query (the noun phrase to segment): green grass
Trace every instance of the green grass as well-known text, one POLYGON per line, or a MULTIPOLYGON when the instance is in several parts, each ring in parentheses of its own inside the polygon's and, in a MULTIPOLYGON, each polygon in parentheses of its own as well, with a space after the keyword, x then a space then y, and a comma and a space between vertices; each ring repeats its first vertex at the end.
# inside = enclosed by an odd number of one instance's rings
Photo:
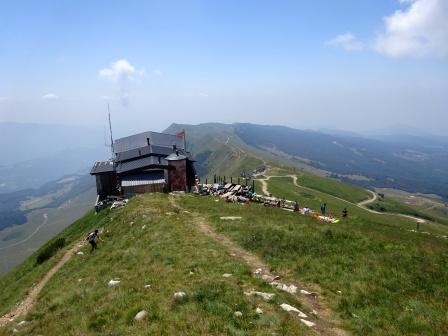
POLYGON ((314 189, 330 195, 331 195, 356 203, 371 197, 370 193, 364 189, 353 185, 342 183, 338 181, 313 175, 305 173, 298 177, 298 184, 302 185, 302 186, 314 189))
MULTIPOLYGON (((34 335, 271 335, 309 335, 309 330, 294 317, 280 310, 278 304, 285 302, 301 306, 285 293, 277 292, 268 285, 255 278, 247 265, 226 253, 221 246, 198 231, 190 215, 179 211, 170 206, 166 195, 149 194, 142 197, 136 197, 124 208, 109 212, 105 211, 98 224, 106 230, 99 245, 99 249, 91 254, 85 246, 83 256, 76 255, 49 281, 40 294, 36 305, 27 317, 29 323, 21 329, 19 334, 34 335), (252 289, 277 293, 275 300, 268 303, 253 297, 248 297, 242 292, 252 289), (188 295, 186 300, 178 302, 172 299, 176 291, 185 291, 188 295), (135 314, 143 309, 148 312, 147 318, 139 322, 134 321, 135 314), (108 288, 107 281, 119 278, 122 282, 117 286, 108 288), (260 316, 255 313, 256 307, 261 307, 265 313, 260 316), (242 311, 243 318, 234 317, 234 311, 242 311), (222 273, 233 273, 231 278, 223 278, 222 273), (151 288, 145 288, 145 284, 151 284, 151 288)), ((68 228, 82 236, 93 227, 89 216, 68 228)), ((11 288, 15 273, 11 273, 8 281, 3 282, 2 293, 11 288)), ((7 334, 6 330, 0 331, 0 335, 7 334)))
POLYGON ((92 211, 85 216, 64 230, 45 244, 11 272, 0 279, 0 316, 8 311, 12 305, 19 301, 23 297, 27 291, 37 280, 42 278, 48 271, 66 251, 68 247, 58 251, 52 258, 41 264, 36 264, 36 259, 38 255, 59 238, 64 237, 68 246, 80 237, 81 233, 93 228, 104 220, 104 213, 96 216, 92 211))
POLYGON ((444 206, 446 207, 437 206, 439 207, 434 207, 434 208, 430 210, 432 214, 438 217, 448 218, 448 207, 444 206))
MULTIPOLYGON (((322 192, 301 188, 294 186, 290 177, 272 178, 268 183, 268 191, 277 197, 283 197, 290 200, 295 200, 299 201, 301 207, 309 207, 317 211, 322 203, 327 203, 327 212, 337 217, 341 217, 342 209, 347 208, 349 214, 349 218, 360 225, 367 219, 370 223, 379 226, 388 226, 398 228, 402 230, 412 230, 416 229, 416 221, 386 213, 382 215, 372 214, 363 209, 358 208, 356 205, 346 202, 340 200, 322 192)), ((439 235, 444 235, 448 234, 448 229, 446 226, 428 222, 420 224, 420 230, 439 235)))
POLYGON ((355 203, 371 198, 371 194, 366 190, 360 187, 342 182, 332 179, 323 177, 306 172, 302 169, 296 169, 289 167, 271 167, 269 170, 269 175, 276 176, 296 175, 298 178, 297 183, 302 186, 308 188, 330 195, 341 198, 350 202, 355 203))
POLYGON ((254 184, 255 188, 255 193, 260 194, 262 195, 263 193, 262 189, 262 185, 260 181, 256 180, 255 180, 254 184))
MULTIPOLYGON (((90 255, 86 246, 83 256, 75 255, 50 281, 40 294, 37 304, 27 318, 29 322, 18 334, 43 335, 174 335, 298 335, 310 332, 294 318, 278 310, 278 303, 286 302, 301 307, 291 296, 274 290, 268 285, 253 277, 247 265, 231 256, 217 243, 198 231, 192 215, 173 208, 165 195, 149 194, 135 198, 123 209, 102 212, 96 216, 90 213, 54 238, 64 237, 69 245, 97 226, 106 229, 99 250, 90 255), (269 303, 245 296, 243 292, 250 289, 277 293, 275 302, 269 303), (142 322, 134 322, 133 317, 141 309, 148 310, 148 317, 142 322), (186 291, 189 297, 183 302, 173 301, 175 291, 186 291), (121 279, 121 284, 111 288, 107 286, 108 280, 121 279), (254 313, 258 305, 266 312, 261 317, 254 313), (232 313, 237 310, 243 312, 243 318, 238 319, 232 313), (232 278, 223 278, 222 273, 233 273, 232 278), (143 288, 147 284, 152 284, 150 289, 143 288)), ((256 204, 244 205, 222 202, 210 197, 179 196, 178 201, 187 211, 200 213, 219 232, 264 260, 273 271, 298 280, 321 292, 325 300, 343 321, 345 328, 357 335, 448 335, 448 241, 427 235, 410 232, 416 225, 415 221, 386 214, 378 216, 336 197, 347 197, 347 189, 334 190, 333 196, 318 190, 310 190, 294 186, 290 177, 279 177, 268 181, 268 191, 277 196, 299 201, 300 205, 318 209, 322 202, 326 202, 330 213, 339 216, 344 207, 348 208, 349 218, 336 224, 323 223, 308 217, 256 204), (242 216, 239 221, 221 221, 219 216, 242 216)), ((41 265, 35 265, 35 259, 29 259, 0 281, 0 309, 4 313, 19 301, 29 287, 40 279, 65 251, 66 247, 41 265)), ((420 230, 438 234, 447 234, 448 227, 434 223, 420 224, 420 230)), ((320 181, 322 190, 336 186, 320 181)), ((0 335, 9 335, 9 330, 0 328, 0 335)))
POLYGON ((415 206, 411 206, 392 199, 388 197, 384 198, 378 198, 378 200, 368 205, 369 208, 378 211, 382 212, 395 213, 399 213, 409 215, 433 222, 437 222, 443 224, 448 225, 448 217, 442 213, 438 213, 430 210, 421 209, 415 206))
MULTIPOLYGON (((334 310, 339 313, 347 328, 357 335, 440 335, 448 333, 448 315, 446 311, 448 304, 448 248, 447 241, 430 236, 408 232, 403 228, 415 226, 412 222, 392 216, 371 214, 361 209, 349 208, 349 219, 336 224, 327 224, 316 221, 312 218, 254 204, 247 206, 220 202, 218 207, 212 198, 184 198, 185 207, 208 215, 216 230, 227 236, 246 249, 258 254, 273 270, 287 274, 309 284, 320 288, 334 310), (231 222, 219 220, 219 216, 242 216, 243 220, 231 222)), ((274 194, 279 190, 297 195, 303 204, 307 199, 309 206, 317 206, 321 200, 318 192, 310 193, 300 192, 296 194, 297 189, 288 178, 279 178, 268 182, 274 194)), ((326 197, 331 209, 339 211, 346 203, 326 197)))

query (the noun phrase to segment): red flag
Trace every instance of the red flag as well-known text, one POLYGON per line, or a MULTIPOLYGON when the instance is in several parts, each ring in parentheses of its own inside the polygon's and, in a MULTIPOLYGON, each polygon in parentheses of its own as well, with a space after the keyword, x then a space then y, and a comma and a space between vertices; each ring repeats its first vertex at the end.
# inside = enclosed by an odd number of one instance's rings
POLYGON ((184 130, 176 132, 176 136, 178 137, 182 137, 181 138, 185 137, 185 131, 184 130))

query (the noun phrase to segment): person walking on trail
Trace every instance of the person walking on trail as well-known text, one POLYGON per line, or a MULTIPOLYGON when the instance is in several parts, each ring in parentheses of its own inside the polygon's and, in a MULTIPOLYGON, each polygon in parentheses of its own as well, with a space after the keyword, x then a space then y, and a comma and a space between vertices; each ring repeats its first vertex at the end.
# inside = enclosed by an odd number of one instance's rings
POLYGON ((343 218, 347 218, 348 214, 348 212, 347 208, 344 208, 342 212, 342 216, 343 218))
POLYGON ((96 230, 89 233, 86 239, 86 240, 91 246, 92 247, 91 252, 93 252, 96 248, 97 250, 97 244, 95 240, 96 239, 100 240, 100 238, 98 234, 98 229, 96 229, 96 230))
POLYGON ((321 206, 321 212, 323 216, 325 216, 327 208, 326 202, 325 204, 324 202, 321 206))

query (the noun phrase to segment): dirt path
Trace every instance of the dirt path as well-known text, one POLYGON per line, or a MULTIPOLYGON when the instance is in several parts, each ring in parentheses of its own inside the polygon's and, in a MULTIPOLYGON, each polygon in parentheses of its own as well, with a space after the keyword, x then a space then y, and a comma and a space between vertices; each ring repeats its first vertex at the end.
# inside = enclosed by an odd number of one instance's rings
MULTIPOLYGON (((275 280, 284 284, 293 285, 297 287, 297 294, 293 294, 300 303, 310 312, 315 312, 315 314, 309 313, 307 319, 316 325, 312 328, 320 335, 329 336, 340 336, 349 335, 349 333, 340 327, 341 322, 335 318, 334 314, 325 303, 323 298, 313 290, 294 280, 284 278, 280 275, 271 273, 268 266, 256 255, 247 251, 239 246, 228 238, 216 232, 204 217, 197 213, 190 212, 199 231, 223 246, 230 255, 243 260, 252 270, 255 275, 260 278, 269 283, 275 280), (301 289, 310 294, 300 294, 301 289)), ((170 197, 170 202, 173 207, 183 210, 177 203, 175 199, 177 196, 170 197)))
POLYGON ((24 299, 14 307, 11 311, 0 318, 0 327, 5 325, 21 316, 25 316, 31 309, 36 302, 38 295, 42 289, 53 276, 72 256, 79 249, 80 245, 78 242, 68 250, 55 266, 53 266, 40 282, 32 287, 24 299))
POLYGON ((262 193, 266 196, 269 196, 270 195, 268 191, 267 184, 267 180, 269 179, 259 179, 257 180, 261 182, 262 193))
MULTIPOLYGON (((366 190, 372 195, 372 198, 362 201, 357 203, 358 206, 361 207, 365 208, 365 206, 374 202, 377 200, 377 194, 374 192, 370 190, 366 190)), ((368 209, 366 210, 370 210, 372 209, 368 209)))
MULTIPOLYGON (((377 197, 376 193, 370 190, 366 189, 372 196, 372 198, 356 203, 351 202, 342 198, 328 194, 326 194, 327 196, 357 207, 364 210, 374 214, 381 215, 390 215, 410 219, 419 223, 426 223, 423 219, 409 215, 397 213, 381 212, 373 210, 367 207, 367 205, 372 203, 376 201, 377 197)), ((268 176, 264 179, 258 179, 262 184, 262 191, 265 195, 269 195, 267 183, 271 178, 285 177, 289 177, 293 179, 293 182, 296 187, 306 190, 316 192, 321 192, 310 187, 301 186, 298 182, 298 175, 284 175, 282 176, 268 176)))

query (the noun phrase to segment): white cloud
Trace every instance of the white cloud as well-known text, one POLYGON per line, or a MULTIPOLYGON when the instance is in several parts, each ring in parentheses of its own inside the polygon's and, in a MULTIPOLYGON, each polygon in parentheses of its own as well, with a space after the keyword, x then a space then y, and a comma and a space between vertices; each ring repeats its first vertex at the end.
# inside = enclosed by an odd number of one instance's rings
POLYGON ((109 68, 100 69, 99 73, 100 77, 110 80, 115 81, 121 81, 131 79, 135 76, 136 72, 135 67, 129 63, 126 59, 122 59, 112 63, 109 68))
POLYGON ((325 43, 326 46, 337 47, 342 47, 344 50, 349 51, 356 51, 364 49, 364 44, 355 37, 352 33, 348 32, 348 33, 341 34, 330 40, 325 43))
POLYGON ((43 101, 44 100, 52 100, 59 99, 59 98, 56 94, 52 93, 49 93, 42 96, 43 101))
POLYGON ((340 47, 347 51, 371 50, 390 57, 409 57, 432 56, 448 56, 448 0, 397 0, 405 7, 384 18, 384 26, 381 32, 370 42, 363 42, 357 39, 355 35, 349 32, 339 35, 325 43, 325 46, 340 47))
POLYGON ((139 77, 144 76, 145 70, 138 70, 125 59, 121 59, 111 63, 110 67, 99 70, 99 76, 103 78, 111 81, 117 84, 120 92, 120 96, 121 104, 125 106, 129 105, 130 99, 129 88, 130 90, 130 82, 133 81, 134 83, 138 82, 139 77))
POLYGON ((413 56, 425 56, 429 55, 442 56, 448 56, 448 0, 400 0, 400 3, 404 4, 408 7, 403 10, 398 10, 390 16, 384 18, 384 32, 377 37, 373 48, 378 52, 392 57, 413 56))

